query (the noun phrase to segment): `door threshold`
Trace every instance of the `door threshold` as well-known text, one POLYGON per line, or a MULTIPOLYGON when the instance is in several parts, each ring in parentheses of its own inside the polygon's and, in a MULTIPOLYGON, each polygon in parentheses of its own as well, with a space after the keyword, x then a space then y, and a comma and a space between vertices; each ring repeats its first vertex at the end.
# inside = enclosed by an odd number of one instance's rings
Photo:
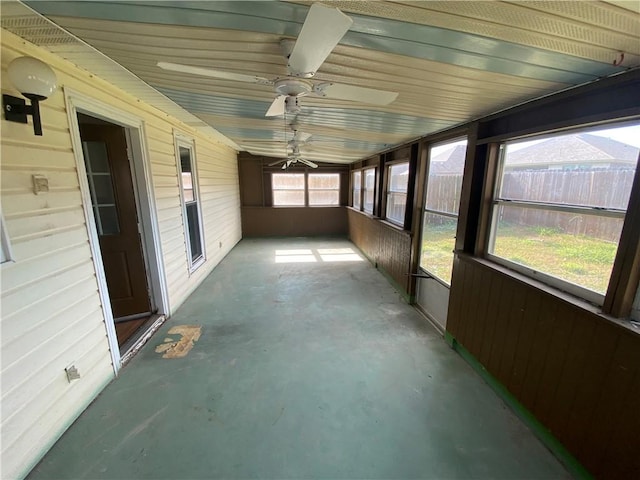
POLYGON ((150 316, 149 320, 140 328, 141 335, 135 335, 124 343, 120 349, 121 353, 120 366, 123 367, 134 357, 166 320, 166 316, 154 314, 150 316))
POLYGON ((147 311, 148 312, 139 313, 131 315, 115 318, 114 319, 114 323, 122 323, 131 321, 139 319, 146 317, 150 317, 152 316, 151 312, 147 311))

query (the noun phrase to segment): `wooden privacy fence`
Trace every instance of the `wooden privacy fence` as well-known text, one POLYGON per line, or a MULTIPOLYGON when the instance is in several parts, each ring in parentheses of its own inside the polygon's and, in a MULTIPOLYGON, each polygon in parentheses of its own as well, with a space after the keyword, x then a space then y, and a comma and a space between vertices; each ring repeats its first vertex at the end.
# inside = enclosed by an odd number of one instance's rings
MULTIPOLYGON (((519 170, 505 171, 503 181, 501 197, 505 199, 612 208, 626 210, 635 171, 634 168, 618 168, 579 170, 519 170)), ((576 235, 585 235, 611 241, 618 241, 622 224, 621 220, 597 216, 518 207, 506 205, 500 209, 500 219, 514 225, 553 229, 576 235)), ((433 175, 429 180, 429 190, 427 194, 427 205, 429 209, 456 213, 459 202, 462 176, 451 174, 433 175)))

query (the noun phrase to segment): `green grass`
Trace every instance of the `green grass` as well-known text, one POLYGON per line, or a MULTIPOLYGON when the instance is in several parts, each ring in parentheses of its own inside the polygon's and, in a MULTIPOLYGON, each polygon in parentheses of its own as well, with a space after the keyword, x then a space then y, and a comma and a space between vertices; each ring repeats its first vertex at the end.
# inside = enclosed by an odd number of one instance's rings
MULTIPOLYGON (((550 228, 500 225, 496 238, 494 254, 506 259, 582 286, 594 291, 605 294, 617 248, 617 243, 581 235, 574 235, 550 228)), ((421 265, 429 271, 449 282, 450 280, 455 229, 447 226, 440 226, 430 229, 424 242, 421 265)))
POLYGON ((442 225, 436 225, 430 224, 428 229, 423 235, 423 247, 421 259, 421 266, 448 284, 450 284, 451 280, 453 257, 453 252, 455 245, 456 226, 455 221, 451 221, 442 225))

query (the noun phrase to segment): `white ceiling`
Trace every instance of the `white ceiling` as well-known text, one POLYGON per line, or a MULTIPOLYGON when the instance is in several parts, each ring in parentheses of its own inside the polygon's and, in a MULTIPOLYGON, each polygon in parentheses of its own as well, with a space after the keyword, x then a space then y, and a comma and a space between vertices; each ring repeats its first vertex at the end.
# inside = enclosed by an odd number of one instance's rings
POLYGON ((270 78, 287 76, 286 63, 278 45, 282 38, 296 39, 311 2, 182 2, 160 1, 92 2, 32 2, 26 4, 119 64, 143 81, 147 86, 78 41, 56 40, 56 36, 33 28, 34 16, 21 5, 9 10, 3 1, 3 27, 64 57, 200 128, 212 127, 253 154, 283 157, 292 131, 286 126, 294 121, 300 131, 313 136, 300 150, 310 160, 349 163, 402 143, 568 87, 590 82, 640 65, 640 1, 559 1, 541 2, 429 1, 411 2, 329 1, 323 4, 338 7, 355 22, 318 71, 317 80, 400 92, 392 104, 382 106, 307 96, 301 99, 303 112, 296 116, 265 118, 264 114, 275 97, 273 86, 242 83, 167 71, 156 67, 159 60, 270 78), (178 104, 189 112, 176 113, 178 104))

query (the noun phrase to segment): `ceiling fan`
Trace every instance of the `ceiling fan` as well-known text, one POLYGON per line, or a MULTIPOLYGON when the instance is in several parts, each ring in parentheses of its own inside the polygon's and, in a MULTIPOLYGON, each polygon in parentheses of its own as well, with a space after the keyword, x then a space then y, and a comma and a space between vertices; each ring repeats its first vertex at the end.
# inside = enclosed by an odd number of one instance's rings
POLYGON ((282 163, 282 169, 285 170, 295 163, 301 163, 308 166, 312 168, 318 168, 317 164, 309 160, 302 157, 302 154, 299 149, 300 145, 297 141, 293 140, 289 142, 288 146, 292 148, 292 153, 286 157, 288 158, 278 160, 267 165, 272 166, 278 165, 282 163))
POLYGON ((293 114, 300 112, 299 97, 310 95, 380 105, 388 105, 397 98, 398 93, 350 85, 322 82, 315 83, 310 80, 352 25, 353 20, 338 9, 326 6, 316 2, 311 6, 296 42, 284 38, 281 42, 281 47, 288 61, 287 68, 288 76, 271 80, 267 78, 193 66, 158 61, 157 66, 163 69, 173 71, 227 80, 265 85, 273 85, 278 95, 264 116, 278 116, 286 113, 293 114))

